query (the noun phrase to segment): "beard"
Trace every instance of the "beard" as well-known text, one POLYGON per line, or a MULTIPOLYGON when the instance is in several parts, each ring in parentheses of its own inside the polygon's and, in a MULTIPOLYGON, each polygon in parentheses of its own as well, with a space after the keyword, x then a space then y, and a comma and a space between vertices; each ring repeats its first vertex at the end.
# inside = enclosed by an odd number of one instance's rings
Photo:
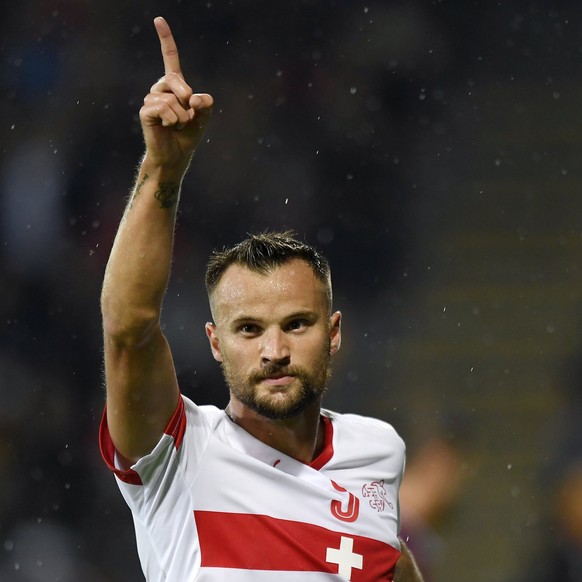
POLYGON ((221 366, 224 377, 232 395, 243 404, 259 414, 272 420, 278 420, 290 418, 298 415, 315 402, 321 399, 326 390, 331 374, 331 356, 328 347, 321 353, 313 365, 313 372, 309 372, 304 368, 297 366, 270 364, 258 371, 246 376, 233 369, 228 359, 224 358, 221 366), (274 375, 294 376, 294 382, 282 390, 277 390, 275 394, 258 390, 259 383, 274 375))

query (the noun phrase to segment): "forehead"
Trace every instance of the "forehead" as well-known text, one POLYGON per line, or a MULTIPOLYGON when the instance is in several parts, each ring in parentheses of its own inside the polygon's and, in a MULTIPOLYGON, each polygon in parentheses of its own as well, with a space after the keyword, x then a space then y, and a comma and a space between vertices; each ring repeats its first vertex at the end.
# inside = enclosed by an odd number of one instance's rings
POLYGON ((294 259, 263 274, 251 270, 238 264, 230 265, 222 276, 211 297, 211 305, 214 317, 231 319, 241 316, 263 317, 269 314, 276 315, 290 310, 297 311, 314 311, 326 308, 326 297, 325 286, 315 275, 308 263, 299 259, 294 259))

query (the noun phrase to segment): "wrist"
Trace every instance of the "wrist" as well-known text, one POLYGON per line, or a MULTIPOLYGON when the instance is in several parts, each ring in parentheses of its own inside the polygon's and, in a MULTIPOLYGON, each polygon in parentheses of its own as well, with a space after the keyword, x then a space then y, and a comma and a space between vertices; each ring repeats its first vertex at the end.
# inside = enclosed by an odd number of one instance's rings
POLYGON ((170 163, 167 161, 161 161, 150 155, 146 151, 140 165, 140 174, 146 174, 151 178, 159 182, 169 182, 181 184, 190 164, 190 158, 170 163))

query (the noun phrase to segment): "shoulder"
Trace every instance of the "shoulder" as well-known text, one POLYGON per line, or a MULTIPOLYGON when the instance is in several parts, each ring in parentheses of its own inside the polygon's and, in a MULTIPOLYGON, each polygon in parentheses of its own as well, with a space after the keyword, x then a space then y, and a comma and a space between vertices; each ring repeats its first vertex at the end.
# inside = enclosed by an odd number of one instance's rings
POLYGON ((197 467, 199 462, 203 457, 212 435, 225 416, 224 411, 214 406, 207 405, 199 406, 183 394, 173 416, 170 420, 160 440, 151 452, 140 459, 132 466, 132 470, 139 473, 142 483, 158 488, 162 486, 161 482, 167 475, 173 475, 172 479, 187 466, 190 470, 197 467))
POLYGON ((396 438, 401 440, 395 428, 388 422, 373 417, 350 413, 340 413, 322 408, 322 414, 331 420, 331 422, 339 427, 359 431, 378 434, 380 436, 386 436, 392 438, 396 438))
POLYGON ((347 414, 339 413, 325 409, 321 413, 330 420, 334 429, 334 433, 339 441, 350 442, 355 445, 360 444, 369 450, 371 448, 388 449, 389 451, 398 455, 404 455, 405 451, 405 443, 394 427, 388 422, 375 418, 351 413, 347 414))
POLYGON ((224 411, 216 406, 210 405, 198 405, 186 396, 182 395, 182 399, 184 406, 184 412, 189 422, 196 423, 194 424, 201 423, 205 425, 215 426, 218 423, 224 418, 224 411))
POLYGON ((214 406, 198 406, 187 397, 182 394, 178 404, 173 415, 165 429, 161 442, 167 437, 171 437, 176 448, 177 449, 181 448, 182 441, 187 434, 195 432, 198 436, 195 438, 200 438, 200 434, 209 434, 213 431, 224 415, 223 411, 214 406))
POLYGON ((183 410, 183 416, 182 423, 187 449, 194 447, 200 454, 205 447, 213 434, 215 434, 218 428, 224 421, 226 417, 224 410, 212 405, 198 405, 182 394, 183 410))

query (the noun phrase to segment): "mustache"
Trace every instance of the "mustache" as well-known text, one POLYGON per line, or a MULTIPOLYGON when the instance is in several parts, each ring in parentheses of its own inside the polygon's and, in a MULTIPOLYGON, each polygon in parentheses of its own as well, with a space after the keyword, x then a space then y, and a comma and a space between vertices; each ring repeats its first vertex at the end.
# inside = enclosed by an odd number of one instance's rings
POLYGON ((250 375, 250 380, 253 382, 257 382, 276 376, 292 376, 303 377, 305 374, 304 370, 300 368, 286 365, 282 366, 270 364, 259 371, 255 372, 250 375))

